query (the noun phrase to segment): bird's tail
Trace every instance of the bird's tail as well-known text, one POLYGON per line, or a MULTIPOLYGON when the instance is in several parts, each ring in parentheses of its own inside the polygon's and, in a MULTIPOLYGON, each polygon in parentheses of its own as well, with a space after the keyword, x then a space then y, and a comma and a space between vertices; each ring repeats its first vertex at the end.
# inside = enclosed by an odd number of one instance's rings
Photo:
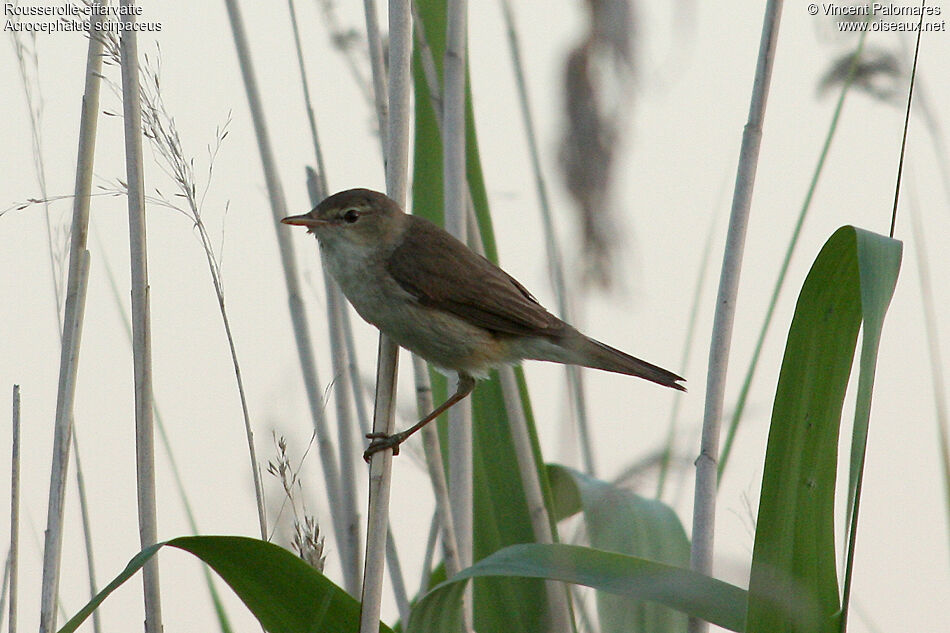
POLYGON ((579 339, 575 339, 572 346, 580 362, 576 363, 587 367, 639 377, 661 385, 679 390, 686 391, 685 387, 681 384, 685 379, 672 372, 629 355, 605 344, 582 335, 579 339))

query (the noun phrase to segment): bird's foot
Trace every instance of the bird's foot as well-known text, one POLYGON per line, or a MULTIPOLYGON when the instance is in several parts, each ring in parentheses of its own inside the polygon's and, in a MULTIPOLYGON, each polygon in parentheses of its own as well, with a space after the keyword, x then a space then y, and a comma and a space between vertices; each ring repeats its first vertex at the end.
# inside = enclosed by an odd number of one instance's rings
POLYGON ((365 438, 373 440, 364 452, 363 456, 364 460, 368 463, 374 453, 391 448, 394 456, 398 455, 400 444, 408 437, 403 433, 397 433, 390 435, 380 432, 367 433, 365 438))

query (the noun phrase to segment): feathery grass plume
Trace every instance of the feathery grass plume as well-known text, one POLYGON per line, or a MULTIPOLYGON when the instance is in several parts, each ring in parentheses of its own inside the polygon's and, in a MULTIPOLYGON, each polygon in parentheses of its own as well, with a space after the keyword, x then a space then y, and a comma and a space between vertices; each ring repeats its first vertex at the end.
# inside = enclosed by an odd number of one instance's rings
MULTIPOLYGON (((264 498, 243 380, 226 308, 220 255, 223 251, 223 242, 216 251, 202 218, 202 207, 212 180, 214 162, 225 138, 229 134, 230 114, 224 124, 216 128, 214 143, 207 147, 208 159, 207 176, 203 187, 199 190, 195 173, 195 157, 186 158, 176 124, 164 101, 161 90, 161 63, 162 57, 160 45, 156 42, 156 54, 152 57, 145 53, 140 69, 141 79, 139 90, 141 105, 142 133, 149 141, 157 164, 174 183, 178 191, 174 195, 174 200, 157 188, 149 199, 183 214, 192 221, 207 260, 230 352, 239 394, 252 469, 261 538, 266 539, 267 531, 264 498)), ((104 34, 103 39, 107 63, 116 63, 119 41, 113 32, 104 34)), ((121 190, 125 183, 118 181, 121 190)), ((230 205, 225 204, 225 214, 230 205)))
POLYGON ((613 171, 631 93, 634 66, 631 39, 634 22, 630 0, 588 0, 589 30, 568 56, 565 68, 565 95, 566 125, 563 133, 559 157, 566 186, 577 204, 583 236, 585 275, 603 287, 611 284, 610 264, 614 247, 618 241, 611 194, 613 171))
MULTIPOLYGON (((290 544, 300 558, 319 571, 323 572, 325 564, 324 538, 320 533, 319 527, 314 516, 307 513, 303 499, 295 494, 303 489, 298 474, 300 468, 293 468, 287 453, 287 443, 285 438, 274 433, 274 439, 277 451, 276 459, 268 462, 267 472, 279 480, 285 495, 284 503, 280 507, 290 506, 293 516, 294 533, 290 544)), ((309 445, 301 463, 309 450, 309 445)), ((280 519, 279 514, 275 523, 280 519)))
POLYGON ((320 534, 319 528, 313 516, 307 515, 303 524, 295 521, 295 534, 293 540, 293 547, 298 556, 318 571, 323 572, 326 558, 324 551, 324 539, 320 534))

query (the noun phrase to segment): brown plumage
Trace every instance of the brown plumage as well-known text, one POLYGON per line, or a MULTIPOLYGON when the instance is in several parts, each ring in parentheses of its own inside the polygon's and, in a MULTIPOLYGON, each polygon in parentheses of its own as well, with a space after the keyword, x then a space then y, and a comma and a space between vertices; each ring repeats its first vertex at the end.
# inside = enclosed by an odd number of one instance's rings
POLYGON ((405 432, 374 441, 367 453, 398 445, 406 437, 472 391, 476 378, 496 366, 531 359, 578 365, 639 377, 682 391, 681 377, 586 336, 547 311, 517 280, 433 223, 404 213, 396 203, 381 193, 357 188, 328 197, 308 214, 283 219, 285 223, 305 226, 318 237, 325 266, 359 314, 398 343, 439 367, 457 372, 460 384, 452 398, 405 432))

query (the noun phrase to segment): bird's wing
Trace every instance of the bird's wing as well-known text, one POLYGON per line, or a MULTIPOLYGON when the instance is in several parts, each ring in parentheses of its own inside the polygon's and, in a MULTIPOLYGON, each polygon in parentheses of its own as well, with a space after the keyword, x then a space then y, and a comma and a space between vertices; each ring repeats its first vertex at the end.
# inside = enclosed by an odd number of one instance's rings
POLYGON ((473 252, 449 234, 426 220, 411 215, 412 224, 403 241, 390 256, 387 269, 399 285, 424 305, 449 312, 473 324, 495 332, 516 335, 556 336, 564 326, 563 322, 543 308, 523 286, 500 268, 485 258, 473 252), (420 251, 427 254, 423 257, 419 256, 420 251))

